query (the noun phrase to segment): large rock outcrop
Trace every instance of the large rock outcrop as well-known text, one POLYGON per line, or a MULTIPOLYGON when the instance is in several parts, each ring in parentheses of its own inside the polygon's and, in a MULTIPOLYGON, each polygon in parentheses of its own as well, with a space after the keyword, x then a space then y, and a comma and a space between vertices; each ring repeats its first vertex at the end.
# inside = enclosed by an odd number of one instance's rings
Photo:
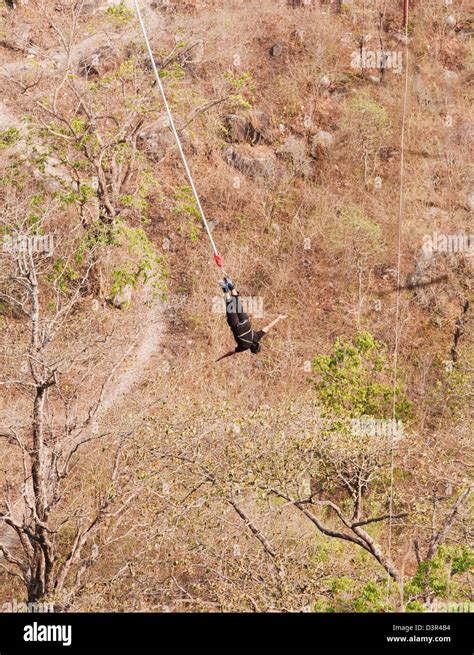
POLYGON ((246 176, 256 178, 270 178, 276 174, 276 165, 274 155, 268 152, 254 156, 240 151, 233 147, 227 147, 222 155, 225 162, 246 176))
POLYGON ((248 143, 252 145, 257 145, 263 142, 270 142, 272 138, 270 119, 264 112, 256 110, 251 110, 243 112, 228 114, 224 119, 227 140, 231 143, 248 143))
POLYGON ((168 151, 175 143, 174 137, 170 128, 168 116, 165 114, 154 122, 139 132, 137 144, 139 149, 145 153, 150 160, 158 163, 164 158, 168 151))

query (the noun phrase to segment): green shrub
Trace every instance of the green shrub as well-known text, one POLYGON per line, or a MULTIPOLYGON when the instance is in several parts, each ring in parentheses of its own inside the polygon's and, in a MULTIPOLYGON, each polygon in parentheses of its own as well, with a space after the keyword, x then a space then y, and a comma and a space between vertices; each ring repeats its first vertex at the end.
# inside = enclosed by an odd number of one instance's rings
POLYGON ((0 133, 0 149, 5 149, 13 145, 20 140, 21 134, 19 130, 15 126, 1 132, 0 133))
POLYGON ((153 289, 159 290, 164 294, 166 290, 166 281, 168 277, 168 271, 165 265, 164 258, 158 253, 143 229, 129 227, 122 223, 118 223, 117 230, 117 237, 118 243, 126 246, 131 256, 130 260, 123 266, 115 268, 112 273, 112 295, 118 293, 128 284, 135 286, 140 281, 146 283, 151 280, 153 289))
POLYGON ((119 4, 115 4, 107 8, 107 13, 116 19, 122 21, 126 21, 130 20, 133 16, 133 12, 126 7, 124 2, 121 0, 119 4))
POLYGON ((440 546, 432 559, 423 561, 418 565, 416 573, 405 586, 405 595, 408 601, 410 611, 414 611, 413 604, 417 602, 417 597, 433 597, 444 599, 460 597, 461 589, 460 584, 457 579, 453 577, 457 574, 470 573, 474 567, 474 553, 468 546, 440 546))
POLYGON ((183 186, 177 189, 175 193, 175 200, 176 204, 175 208, 175 212, 184 219, 184 223, 180 224, 179 230, 182 234, 186 230, 189 238, 192 242, 198 239, 202 229, 201 222, 201 216, 193 195, 191 187, 183 186))
POLYGON ((330 237, 335 246, 354 249, 358 253, 364 255, 372 254, 376 255, 380 255, 383 251, 385 247, 382 229, 378 223, 364 215, 362 211, 357 207, 350 206, 341 208, 337 213, 337 218, 331 233, 330 237))
MULTIPOLYGON (((388 359, 385 346, 374 338, 368 331, 361 331, 352 341, 336 340, 332 353, 328 355, 317 355, 312 362, 312 369, 318 376, 315 386, 323 408, 328 415, 344 418, 362 416, 387 417, 392 416, 393 388, 392 382, 393 372, 392 366, 388 359)), ((410 414, 410 404, 398 383, 396 387, 396 396, 395 419, 405 419, 410 414)))

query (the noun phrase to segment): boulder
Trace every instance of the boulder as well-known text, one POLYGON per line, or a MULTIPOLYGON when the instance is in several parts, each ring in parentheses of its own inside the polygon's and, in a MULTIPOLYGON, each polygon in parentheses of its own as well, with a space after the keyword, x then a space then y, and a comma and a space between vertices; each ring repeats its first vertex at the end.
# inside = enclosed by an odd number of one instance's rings
POLYGON ((132 298, 132 285, 126 284, 123 289, 116 294, 112 300, 113 306, 119 309, 125 309, 131 304, 132 298))
POLYGON ((227 140, 232 143, 243 143, 251 140, 249 133, 249 124, 247 119, 244 115, 230 114, 224 118, 224 123, 227 133, 227 140))
POLYGON ((293 135, 290 135, 276 151, 277 155, 291 164, 291 169, 293 174, 296 173, 305 177, 311 175, 311 160, 306 157, 306 140, 300 139, 293 135))
POLYGON ((276 57, 280 56, 282 54, 283 50, 283 45, 280 43, 276 43, 271 47, 270 52, 271 56, 276 57))
POLYGON ((457 82, 459 79, 459 74, 454 71, 447 69, 446 68, 443 72, 442 77, 443 75, 443 80, 450 84, 453 83, 457 82))
POLYGON ((163 115, 159 119, 139 133, 137 143, 139 149, 145 152, 150 160, 158 163, 162 160, 168 151, 175 143, 173 134, 170 129, 169 120, 167 115, 163 115))
POLYGON ((98 76, 100 77, 117 67, 118 63, 117 51, 110 45, 106 45, 98 48, 91 53, 86 55, 79 60, 78 67, 79 74, 89 77, 94 76, 98 76))
POLYGON ((39 165, 31 171, 34 179, 42 181, 46 189, 52 193, 56 193, 65 189, 76 189, 76 184, 66 168, 57 156, 49 153, 47 149, 42 146, 36 145, 36 152, 43 155, 43 159, 39 165))
POLYGON ((275 164, 273 158, 270 156, 257 156, 253 157, 239 152, 233 147, 228 147, 223 153, 223 158, 226 163, 236 169, 244 175, 256 178, 268 178, 274 175, 275 169, 275 164))
POLYGON ((204 42, 201 38, 185 47, 182 51, 177 59, 181 66, 190 70, 194 70, 203 60, 205 51, 204 42))
POLYGON ((6 103, 0 101, 0 132, 6 131, 12 129, 21 129, 22 125, 18 119, 17 113, 12 110, 10 110, 6 103))
POLYGON ((450 28, 454 28, 456 25, 456 19, 454 15, 452 14, 450 14, 445 17, 444 22, 445 26, 450 28))
POLYGON ((7 34, 0 34, 0 45, 11 50, 24 52, 28 50, 30 43, 31 26, 27 24, 21 25, 12 32, 7 34))
POLYGON ((255 145, 271 139, 270 122, 269 118, 264 112, 253 110, 244 113, 234 114, 230 114, 225 117, 224 123, 227 133, 227 140, 232 143, 248 143, 255 145))
POLYGON ((303 45, 305 41, 305 30, 303 29, 295 29, 291 34, 291 40, 295 43, 299 45, 303 45))
POLYGON ((290 135, 277 150, 277 154, 288 161, 290 161, 296 167, 301 167, 305 157, 306 144, 303 139, 299 139, 293 135, 290 135))
POLYGON ((100 2, 96 0, 84 0, 80 6, 79 5, 78 11, 79 15, 85 15, 83 16, 93 15, 98 12, 104 9, 108 4, 107 2, 100 2))
POLYGON ((319 81, 320 84, 323 88, 327 89, 330 87, 331 83, 331 82, 330 78, 326 75, 322 75, 319 81))
POLYGON ((321 130, 312 137, 311 144, 311 156, 316 159, 320 159, 321 155, 326 154, 332 147, 334 143, 334 136, 330 133, 326 131, 321 130))

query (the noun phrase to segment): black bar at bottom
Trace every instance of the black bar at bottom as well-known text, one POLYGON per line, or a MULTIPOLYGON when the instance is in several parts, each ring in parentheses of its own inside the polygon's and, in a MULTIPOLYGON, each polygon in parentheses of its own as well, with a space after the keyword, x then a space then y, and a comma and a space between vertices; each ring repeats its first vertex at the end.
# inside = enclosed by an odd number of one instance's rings
POLYGON ((56 614, 27 613, 21 614, 0 614, 0 655, 41 652, 90 653, 106 651, 140 653, 194 653, 198 652, 243 653, 261 652, 316 653, 396 653, 465 653, 470 655, 474 652, 472 634, 472 614, 435 613, 430 614, 160 614, 56 614))

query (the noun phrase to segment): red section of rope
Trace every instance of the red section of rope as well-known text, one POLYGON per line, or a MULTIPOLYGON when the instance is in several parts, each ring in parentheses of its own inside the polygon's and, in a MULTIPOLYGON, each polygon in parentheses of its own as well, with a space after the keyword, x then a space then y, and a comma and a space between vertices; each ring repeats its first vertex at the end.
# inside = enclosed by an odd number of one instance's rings
POLYGON ((223 266, 223 262, 221 257, 217 252, 214 256, 214 259, 218 267, 222 268, 223 266))

